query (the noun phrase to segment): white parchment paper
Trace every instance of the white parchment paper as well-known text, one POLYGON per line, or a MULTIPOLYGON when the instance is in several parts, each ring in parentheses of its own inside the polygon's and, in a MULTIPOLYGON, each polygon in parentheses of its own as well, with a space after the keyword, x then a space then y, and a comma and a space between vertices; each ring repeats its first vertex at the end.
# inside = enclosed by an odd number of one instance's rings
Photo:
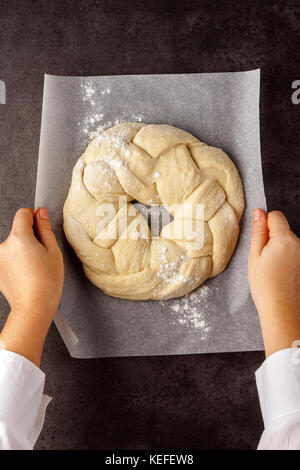
POLYGON ((247 281, 247 259, 251 228, 251 212, 253 207, 266 207, 261 167, 259 123, 259 104, 260 70, 231 73, 83 77, 69 77, 45 76, 41 131, 35 206, 47 205, 53 226, 64 255, 66 270, 65 285, 59 313, 56 318, 56 324, 72 356, 84 358, 95 357, 183 354, 251 350, 263 349, 257 315, 251 299, 247 281), (223 149, 234 161, 242 178, 245 194, 246 205, 241 224, 241 232, 237 248, 227 269, 220 275, 207 281, 202 287, 183 298, 165 301, 143 301, 137 302, 109 297, 89 282, 84 274, 80 263, 67 243, 62 230, 62 210, 71 180, 71 174, 73 167, 89 140, 91 132, 101 125, 112 124, 118 120, 124 120, 171 124, 192 133, 202 141, 223 149))

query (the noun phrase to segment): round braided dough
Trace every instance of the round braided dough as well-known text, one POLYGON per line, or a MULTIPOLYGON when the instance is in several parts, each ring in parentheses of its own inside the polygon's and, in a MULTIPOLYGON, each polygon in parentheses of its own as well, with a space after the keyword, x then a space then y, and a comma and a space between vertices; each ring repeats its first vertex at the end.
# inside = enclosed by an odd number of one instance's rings
POLYGON ((206 145, 187 132, 169 125, 160 125, 129 122, 118 124, 101 132, 89 145, 74 167, 70 189, 64 207, 64 229, 67 239, 83 264, 84 272, 90 281, 111 296, 136 300, 158 299, 169 299, 185 295, 203 283, 206 279, 222 272, 232 256, 238 237, 240 220, 244 207, 244 199, 242 185, 239 175, 232 161, 222 150, 206 145), (199 215, 194 209, 197 204, 203 204, 204 210, 202 217, 204 228, 203 246, 198 248, 183 238, 177 240, 172 229, 175 221, 183 217, 185 206, 193 207, 190 217, 193 222, 199 215), (149 226, 139 211, 131 211, 133 199, 145 205, 163 204, 174 217, 173 221, 162 229, 159 237, 151 239, 149 226), (122 224, 115 224, 126 217, 128 233, 148 233, 147 237, 122 237, 122 224), (103 218, 102 203, 109 203, 115 211, 103 218), (120 196, 127 202, 119 206, 120 196), (118 227, 117 232, 113 232, 112 227, 118 227), (112 236, 107 237, 111 230, 112 236), (106 225, 104 231, 103 220, 106 225))

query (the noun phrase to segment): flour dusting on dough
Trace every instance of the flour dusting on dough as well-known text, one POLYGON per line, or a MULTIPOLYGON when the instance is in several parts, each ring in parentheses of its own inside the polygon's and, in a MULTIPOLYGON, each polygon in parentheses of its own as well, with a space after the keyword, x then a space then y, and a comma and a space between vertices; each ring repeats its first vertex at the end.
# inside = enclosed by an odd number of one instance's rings
MULTIPOLYGON (((178 326, 199 331, 199 337, 206 337, 210 328, 208 321, 209 313, 208 290, 205 286, 187 295, 212 275, 221 273, 229 260, 238 235, 238 221, 243 209, 243 191, 238 172, 227 155, 210 146, 208 154, 204 144, 187 132, 166 124, 145 124, 143 116, 120 111, 117 121, 111 113, 115 106, 111 87, 100 87, 91 79, 81 83, 80 93, 85 114, 79 123, 83 143, 88 144, 74 168, 71 186, 64 210, 65 220, 78 220, 86 237, 78 239, 71 233, 72 246, 89 270, 85 271, 90 281, 110 295, 135 300, 148 300, 174 299, 166 305, 178 326), (116 213, 115 209, 120 198, 125 198, 130 209, 135 202, 148 207, 155 205, 171 207, 173 203, 184 205, 191 191, 194 198, 190 203, 194 206, 203 200, 212 219, 208 229, 207 246, 202 250, 195 250, 167 230, 161 231, 160 216, 158 220, 159 232, 149 241, 133 241, 117 234, 110 237, 109 243, 100 242, 97 231, 97 209, 99 204, 112 203, 114 212, 107 223, 118 222, 121 209, 116 213), (229 203, 219 206, 219 186, 224 186, 222 204, 227 193, 229 203), (96 257, 98 251, 103 259, 100 267, 96 257), (205 170, 209 162, 210 171, 208 177, 205 170), (213 216, 219 208, 219 216, 213 216), (222 247, 225 239, 226 250, 222 247)), ((134 215, 135 219, 130 222, 132 228, 137 221, 138 215, 134 215)), ((70 227, 65 224, 67 234, 70 227)))

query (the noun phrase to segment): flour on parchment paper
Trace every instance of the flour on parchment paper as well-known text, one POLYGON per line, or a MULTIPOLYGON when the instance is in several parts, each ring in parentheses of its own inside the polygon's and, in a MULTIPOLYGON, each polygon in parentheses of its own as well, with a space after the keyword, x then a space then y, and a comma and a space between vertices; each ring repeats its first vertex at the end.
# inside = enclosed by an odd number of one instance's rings
POLYGON ((81 84, 81 97, 82 101, 87 103, 90 105, 90 109, 82 121, 78 123, 80 129, 84 136, 84 143, 87 144, 101 131, 114 125, 123 122, 142 122, 144 116, 122 112, 118 119, 113 122, 111 121, 105 121, 105 100, 106 96, 111 94, 112 92, 111 88, 107 87, 100 90, 96 87, 95 87, 91 81, 86 81, 81 84))
POLYGON ((174 324, 178 324, 190 329, 195 330, 199 332, 199 336, 202 340, 206 339, 211 328, 208 317, 209 317, 210 308, 208 300, 210 289, 204 285, 182 298, 174 299, 171 303, 170 309, 174 319, 174 324))

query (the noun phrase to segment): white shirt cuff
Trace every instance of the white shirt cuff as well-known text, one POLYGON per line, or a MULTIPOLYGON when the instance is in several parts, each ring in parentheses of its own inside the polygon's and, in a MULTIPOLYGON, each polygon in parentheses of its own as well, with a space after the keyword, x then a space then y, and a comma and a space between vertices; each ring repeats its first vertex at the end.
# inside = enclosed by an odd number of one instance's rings
POLYGON ((279 351, 273 354, 266 359, 262 365, 256 372, 256 381, 265 429, 277 419, 283 416, 300 411, 300 349, 296 348, 291 348, 279 351))
POLYGON ((45 374, 36 366, 30 361, 22 356, 10 351, 0 350, 0 449, 29 449, 33 448, 42 427, 46 408, 52 398, 43 395, 43 391, 45 380, 45 374))

